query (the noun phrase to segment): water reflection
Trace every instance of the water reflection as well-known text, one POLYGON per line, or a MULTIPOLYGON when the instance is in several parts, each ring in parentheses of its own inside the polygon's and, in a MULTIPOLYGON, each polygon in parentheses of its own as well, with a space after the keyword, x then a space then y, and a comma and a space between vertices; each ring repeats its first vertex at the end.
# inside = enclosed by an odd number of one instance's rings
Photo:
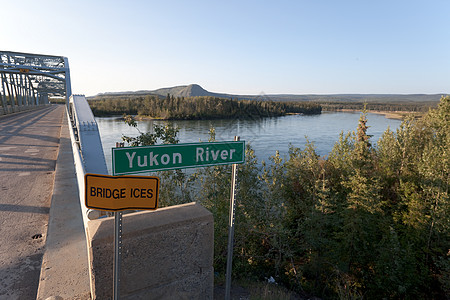
MULTIPOLYGON (((138 122, 138 127, 142 133, 152 131, 153 124, 161 125, 169 123, 180 128, 179 139, 181 143, 208 141, 210 128, 214 127, 216 131, 216 141, 232 141, 235 135, 239 136, 253 147, 259 161, 266 160, 278 150, 283 155, 287 155, 290 143, 296 147, 304 148, 306 142, 305 135, 315 145, 317 153, 322 156, 328 154, 339 137, 340 132, 356 131, 360 113, 346 112, 325 112, 320 115, 307 116, 299 115, 294 115, 272 118, 257 118, 250 120, 181 120, 173 121, 147 120, 138 122)), ((136 136, 140 133, 134 128, 127 125, 121 120, 117 118, 96 118, 98 124, 108 166, 111 166, 111 148, 115 146, 115 142, 121 141, 121 135, 136 136)), ((368 134, 373 135, 371 140, 374 145, 388 127, 394 130, 401 124, 400 120, 387 119, 382 115, 368 113, 368 134)))

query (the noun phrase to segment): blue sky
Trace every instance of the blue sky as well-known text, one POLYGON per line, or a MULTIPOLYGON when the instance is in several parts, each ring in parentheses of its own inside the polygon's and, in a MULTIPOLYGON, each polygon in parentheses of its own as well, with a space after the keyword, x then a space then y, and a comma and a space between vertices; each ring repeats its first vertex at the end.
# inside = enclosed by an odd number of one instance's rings
POLYGON ((73 93, 92 95, 102 92, 148 90, 164 87, 197 83, 209 91, 239 94, 270 94, 285 93, 308 94, 359 93, 450 93, 450 1, 444 0, 405 1, 401 0, 355 1, 312 0, 308 1, 152 1, 40 0, 0 1, 0 50, 5 50, 67 56, 70 62, 73 93))

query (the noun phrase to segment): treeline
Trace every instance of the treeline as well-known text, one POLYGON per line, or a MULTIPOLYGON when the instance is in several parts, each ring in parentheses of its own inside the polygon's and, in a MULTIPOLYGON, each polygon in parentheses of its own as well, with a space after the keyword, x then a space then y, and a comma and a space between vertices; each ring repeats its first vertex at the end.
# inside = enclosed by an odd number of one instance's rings
POLYGON ((53 104, 66 104, 66 99, 64 98, 60 98, 52 97, 54 98, 49 98, 49 102, 53 104))
MULTIPOLYGON (((441 100, 439 107, 427 113, 420 119, 406 118, 395 132, 388 129, 374 147, 367 132, 366 113, 362 114, 354 133, 342 133, 328 157, 320 157, 311 142, 303 149, 291 148, 288 157, 282 157, 277 153, 260 166, 251 147, 247 147, 245 164, 239 166, 233 266, 233 278, 264 280, 271 278, 295 291, 328 299, 447 299, 450 294, 450 201, 449 197, 450 177, 450 96, 441 100)), ((225 275, 230 188, 230 166, 215 166, 201 169, 192 175, 178 171, 161 172, 161 204, 167 205, 197 201, 214 213, 214 270, 219 274, 225 275)), ((176 143, 176 129, 162 127, 139 137, 126 140, 135 145, 156 141, 158 137, 165 143, 176 143)), ((211 142, 216 138, 211 130, 211 142)))
POLYGON ((161 98, 157 96, 140 96, 127 99, 119 98, 114 98, 98 100, 90 100, 89 103, 94 115, 101 116, 124 115, 122 114, 133 115, 146 116, 157 119, 164 119, 169 120, 176 119, 181 120, 206 119, 269 117, 282 116, 290 113, 313 114, 320 114, 322 109, 320 104, 308 102, 283 102, 267 101, 245 100, 238 100, 208 96, 198 97, 176 97, 169 95, 165 98, 161 98))
POLYGON ((334 102, 320 101, 316 103, 318 103, 322 106, 323 110, 330 111, 335 111, 348 109, 351 110, 357 110, 362 111, 366 104, 366 109, 370 111, 397 112, 427 112, 431 108, 436 108, 439 102, 434 101, 420 102, 334 102))

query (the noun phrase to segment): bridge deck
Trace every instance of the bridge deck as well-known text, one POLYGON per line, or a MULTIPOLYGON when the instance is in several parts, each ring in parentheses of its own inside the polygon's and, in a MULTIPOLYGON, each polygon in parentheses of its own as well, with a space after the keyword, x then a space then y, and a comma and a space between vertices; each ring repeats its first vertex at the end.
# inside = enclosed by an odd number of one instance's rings
POLYGON ((50 106, 37 110, 0 117, 0 259, 0 299, 36 299, 41 269, 41 265, 46 239, 48 222, 55 177, 55 168, 60 146, 60 136, 64 113, 64 106, 50 106))
POLYGON ((2 117, 0 121, 0 183, 1 187, 0 200, 0 298, 19 299, 32 299, 36 297, 39 279, 41 261, 44 249, 54 177, 55 166, 59 147, 59 139, 64 108, 63 106, 53 107, 2 117))

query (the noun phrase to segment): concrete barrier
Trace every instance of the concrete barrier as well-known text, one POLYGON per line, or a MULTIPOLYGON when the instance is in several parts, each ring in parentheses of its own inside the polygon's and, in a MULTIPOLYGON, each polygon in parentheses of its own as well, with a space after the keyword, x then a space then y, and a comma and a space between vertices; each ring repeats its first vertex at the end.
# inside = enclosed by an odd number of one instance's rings
MULTIPOLYGON (((43 256, 37 299, 41 300, 54 299, 50 297, 59 297, 66 299, 86 300, 91 299, 91 285, 89 273, 90 267, 89 250, 90 242, 87 238, 87 225, 89 221, 85 213, 86 207, 80 203, 80 196, 84 194, 84 190, 80 191, 77 180, 84 180, 84 169, 76 170, 75 165, 82 166, 82 159, 76 150, 77 144, 74 140, 67 114, 65 114, 61 129, 60 145, 56 168, 53 194, 51 204, 45 252, 43 256)), ((36 108, 43 108, 48 106, 41 105, 36 108)), ((81 186, 84 188, 84 181, 81 186)))
MULTIPOLYGON (((161 209, 154 211, 140 212, 123 215, 123 249, 121 269, 120 299, 213 299, 213 216, 208 210, 195 203, 190 203, 161 209)), ((88 221, 88 233, 91 285, 91 293, 94 299, 110 299, 112 295, 114 217, 88 221)))
POLYGON ((55 179, 51 204, 45 251, 42 262, 37 299, 42 300, 52 297, 60 297, 64 299, 74 299, 83 300, 90 299, 90 284, 88 274, 88 255, 85 231, 81 212, 70 138, 67 120, 65 116, 61 128, 59 151, 55 169, 55 179))

